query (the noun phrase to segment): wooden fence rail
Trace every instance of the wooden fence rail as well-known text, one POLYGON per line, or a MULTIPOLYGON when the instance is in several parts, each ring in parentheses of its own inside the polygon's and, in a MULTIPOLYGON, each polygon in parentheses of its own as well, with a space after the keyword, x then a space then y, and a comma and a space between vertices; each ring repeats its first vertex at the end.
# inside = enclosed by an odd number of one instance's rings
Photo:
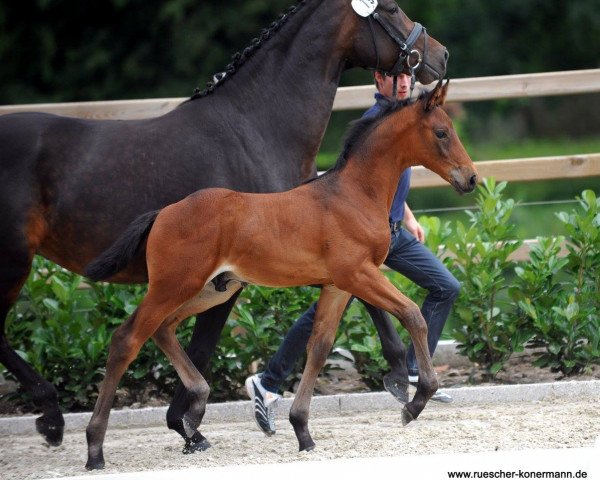
MULTIPOLYGON (((478 77, 452 80, 452 87, 449 92, 448 102, 463 102, 496 99, 553 95, 564 95, 600 92, 600 69, 488 77, 478 77)), ((36 111, 86 118, 101 119, 140 119, 156 117, 172 110, 188 98, 165 98, 161 99, 126 100, 65 103, 15 105, 0 106, 0 115, 17 112, 36 111)), ((371 106, 373 102, 374 86, 343 87, 339 88, 333 104, 333 110, 363 109, 371 106)))
MULTIPOLYGON (((581 177, 600 176, 600 153, 575 155, 547 157, 527 158, 504 160, 485 161, 475 162, 480 177, 493 177, 498 180, 517 182, 581 177)), ((448 185, 443 179, 434 173, 420 166, 414 167, 411 179, 411 188, 435 187, 448 185)))

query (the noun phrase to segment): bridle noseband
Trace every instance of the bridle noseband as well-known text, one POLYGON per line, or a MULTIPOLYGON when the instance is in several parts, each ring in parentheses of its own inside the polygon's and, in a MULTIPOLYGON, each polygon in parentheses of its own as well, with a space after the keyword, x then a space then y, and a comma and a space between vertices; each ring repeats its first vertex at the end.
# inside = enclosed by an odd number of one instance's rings
POLYGON ((416 79, 415 73, 425 61, 428 36, 425 27, 416 21, 412 30, 405 41, 401 32, 385 18, 381 16, 376 10, 367 17, 377 59, 376 70, 379 70, 379 55, 373 25, 373 20, 377 21, 392 40, 399 46, 400 50, 398 58, 392 69, 386 72, 389 76, 393 76, 393 95, 395 99, 397 92, 397 76, 402 73, 408 71, 411 77, 410 96, 412 95, 416 79), (412 48, 422 33, 424 36, 424 45, 422 58, 419 51, 412 48))

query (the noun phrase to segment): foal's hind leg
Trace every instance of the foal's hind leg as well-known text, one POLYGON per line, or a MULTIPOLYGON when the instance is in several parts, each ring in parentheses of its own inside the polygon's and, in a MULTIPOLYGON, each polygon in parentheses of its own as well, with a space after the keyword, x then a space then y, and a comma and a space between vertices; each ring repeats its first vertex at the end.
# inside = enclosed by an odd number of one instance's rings
MULTIPOLYGON (((224 317, 220 326, 207 328, 209 339, 202 344, 208 345, 209 350, 194 351, 194 339, 203 340, 197 335, 203 333, 204 329, 195 329, 191 344, 188 350, 192 351, 201 358, 205 358, 204 368, 205 367, 216 345, 226 318, 242 288, 241 282, 234 278, 227 278, 228 274, 223 274, 225 290, 216 291, 214 283, 209 282, 199 294, 176 311, 165 323, 177 323, 183 319, 199 312, 207 313, 216 310, 222 313, 224 317)), ((168 426, 179 433, 185 439, 184 454, 205 450, 210 447, 210 443, 197 429, 201 422, 203 415, 203 411, 199 414, 195 405, 198 396, 185 388, 185 382, 178 390, 179 394, 177 407, 179 411, 175 414, 172 405, 167 413, 168 426)), ((186 351, 186 357, 191 361, 193 357, 186 351)), ((193 364, 196 370, 200 371, 195 361, 193 364)), ((180 379, 184 380, 180 373, 180 379)), ((157 344, 160 339, 156 338, 157 344)))
POLYGON ((396 316, 409 333, 414 344, 419 370, 419 381, 416 393, 411 402, 407 403, 403 410, 402 420, 405 425, 417 417, 424 408, 427 402, 435 392, 438 386, 427 344, 427 325, 417 305, 397 290, 394 286, 376 266, 372 265, 364 268, 355 274, 351 280, 343 279, 339 286, 347 289, 354 295, 370 303, 391 313, 396 316))
POLYGON ((387 391, 403 404, 409 402, 408 391, 409 384, 406 357, 407 350, 387 312, 361 300, 365 306, 374 323, 378 333, 382 347, 382 352, 385 359, 389 364, 391 371, 383 377, 384 385, 387 391))
MULTIPOLYGON (((227 301, 197 315, 193 333, 189 346, 185 350, 187 355, 201 374, 206 375, 210 359, 213 354, 225 323, 241 291, 241 288, 227 301)), ((180 381, 176 389, 173 399, 167 412, 167 424, 169 428, 176 431, 183 437, 185 444, 183 451, 184 454, 207 450, 210 446, 208 440, 197 430, 192 430, 186 414, 190 407, 191 399, 184 384, 180 381)))
POLYGON ((30 272, 32 259, 39 240, 40 235, 34 233, 41 231, 41 221, 32 216, 28 225, 29 235, 12 231, 6 218, 2 217, 0 223, 0 361, 32 395, 34 404, 44 412, 36 421, 36 429, 46 440, 51 446, 59 446, 62 442, 64 427, 64 420, 58 405, 58 395, 54 386, 42 377, 15 352, 8 342, 5 335, 5 324, 6 318, 30 272))
POLYGON ((336 330, 344 310, 351 296, 349 293, 340 290, 332 285, 322 287, 312 331, 307 349, 308 353, 307 361, 298 390, 290 411, 289 417, 299 442, 300 451, 313 449, 315 445, 308 430, 308 420, 310 403, 316 379, 326 360, 335 339, 336 330))
POLYGON ((188 285, 178 285, 179 289, 169 288, 164 284, 165 289, 149 287, 148 293, 138 308, 127 321, 116 330, 112 337, 107 364, 105 377, 101 385, 98 398, 89 424, 86 430, 86 434, 88 446, 88 459, 86 465, 87 470, 104 468, 103 445, 110 411, 118 384, 130 363, 134 360, 143 344, 180 305, 193 296, 194 290, 188 285))

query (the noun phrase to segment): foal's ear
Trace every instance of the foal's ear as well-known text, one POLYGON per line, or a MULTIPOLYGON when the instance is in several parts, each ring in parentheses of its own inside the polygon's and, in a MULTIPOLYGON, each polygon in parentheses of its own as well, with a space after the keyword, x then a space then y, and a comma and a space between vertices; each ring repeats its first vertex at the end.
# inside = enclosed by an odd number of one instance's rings
POLYGON ((435 87, 429 96, 426 106, 426 111, 429 111, 438 106, 444 105, 448 90, 450 80, 449 79, 444 83, 442 78, 435 87))

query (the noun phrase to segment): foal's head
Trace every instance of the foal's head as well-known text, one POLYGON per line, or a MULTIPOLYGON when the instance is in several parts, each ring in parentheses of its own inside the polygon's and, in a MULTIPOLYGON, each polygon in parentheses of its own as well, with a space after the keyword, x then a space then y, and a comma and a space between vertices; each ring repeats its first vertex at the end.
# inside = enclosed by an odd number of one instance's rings
POLYGON ((477 171, 471 159, 454 130, 452 122, 447 113, 440 107, 444 104, 448 90, 449 80, 444 84, 440 83, 429 93, 423 95, 415 102, 403 108, 403 112, 397 112, 399 122, 391 122, 393 129, 397 130, 398 134, 393 136, 396 142, 396 146, 391 146, 407 157, 411 165, 422 165, 436 173, 448 182, 460 193, 465 193, 473 191, 477 182, 477 171))

